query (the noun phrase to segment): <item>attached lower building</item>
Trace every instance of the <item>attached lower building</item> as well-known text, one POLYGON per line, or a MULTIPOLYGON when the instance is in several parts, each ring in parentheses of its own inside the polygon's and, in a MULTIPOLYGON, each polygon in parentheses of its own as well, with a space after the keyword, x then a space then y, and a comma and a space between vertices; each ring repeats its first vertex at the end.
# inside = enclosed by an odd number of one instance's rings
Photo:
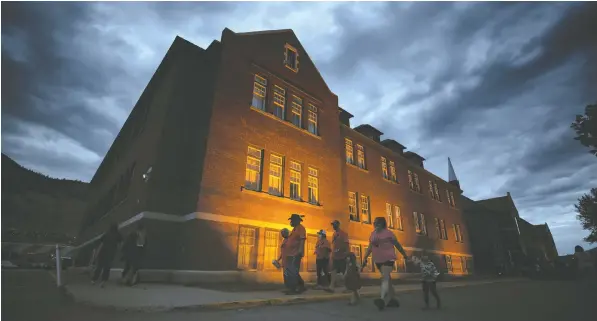
MULTIPOLYGON (((461 191, 458 185, 441 179, 423 168, 424 159, 393 140, 380 138, 383 133, 368 124, 350 128, 351 114, 338 106, 338 97, 330 90, 292 30, 237 33, 225 28, 220 41, 214 41, 205 50, 181 38, 176 38, 91 181, 92 195, 80 236, 79 256, 85 260, 93 244, 110 223, 118 223, 124 233, 143 220, 148 230, 148 250, 144 264, 147 269, 218 271, 248 271, 262 275, 275 271, 271 261, 278 257, 280 241, 279 231, 288 226, 288 218, 293 212, 303 215, 308 235, 304 271, 315 271, 314 248, 317 230, 326 229, 331 237, 331 220, 339 220, 350 237, 351 249, 359 258, 365 252, 374 217, 386 217, 392 230, 410 254, 428 249, 448 273, 464 274, 472 272, 472 256, 459 202, 461 191)), ((396 272, 414 272, 414 268, 399 259, 395 268, 396 272)))

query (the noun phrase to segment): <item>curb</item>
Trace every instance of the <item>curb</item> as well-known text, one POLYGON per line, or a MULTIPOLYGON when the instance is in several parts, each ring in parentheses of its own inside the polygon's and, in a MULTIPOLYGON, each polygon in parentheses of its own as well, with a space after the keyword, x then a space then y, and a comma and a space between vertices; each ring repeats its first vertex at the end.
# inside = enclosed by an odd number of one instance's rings
MULTIPOLYGON (((316 295, 297 297, 280 298, 242 301, 224 302, 203 304, 180 307, 173 307, 165 310, 170 311, 188 311, 186 312, 209 311, 240 310, 266 306, 279 306, 312 303, 319 303, 333 301, 338 301, 343 299, 347 300, 351 297, 352 293, 337 293, 339 294, 321 295, 316 295)), ((465 287, 498 283, 506 283, 520 280, 492 280, 469 284, 447 283, 439 289, 443 289, 465 287)), ((372 298, 380 296, 378 291, 368 291, 360 294, 361 298, 372 298)), ((411 289, 395 289, 395 293, 419 292, 420 288, 413 288, 411 289)))

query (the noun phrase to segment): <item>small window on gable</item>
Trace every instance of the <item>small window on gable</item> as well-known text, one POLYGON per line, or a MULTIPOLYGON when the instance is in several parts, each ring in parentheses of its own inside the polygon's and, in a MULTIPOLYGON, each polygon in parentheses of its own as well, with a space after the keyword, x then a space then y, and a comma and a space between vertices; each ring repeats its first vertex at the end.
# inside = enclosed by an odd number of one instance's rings
POLYGON ((296 49, 287 43, 285 46, 285 57, 284 62, 285 66, 294 71, 294 72, 298 72, 298 53, 296 49))

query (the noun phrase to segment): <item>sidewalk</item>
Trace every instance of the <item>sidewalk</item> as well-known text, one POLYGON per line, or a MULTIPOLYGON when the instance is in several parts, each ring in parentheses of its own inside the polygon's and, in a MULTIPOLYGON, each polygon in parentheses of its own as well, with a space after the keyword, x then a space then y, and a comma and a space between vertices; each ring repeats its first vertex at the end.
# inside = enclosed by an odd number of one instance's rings
MULTIPOLYGON (((351 294, 342 292, 342 288, 337 289, 336 293, 332 294, 319 290, 309 290, 301 295, 286 296, 280 291, 227 292, 196 287, 166 284, 140 284, 134 287, 128 287, 120 285, 116 282, 110 282, 102 289, 98 284, 94 286, 82 280, 76 281, 65 286, 67 294, 76 302, 96 306, 107 307, 122 310, 144 311, 195 310, 210 310, 243 309, 260 306, 273 305, 280 305, 348 299, 351 294)), ((519 281, 521 279, 486 279, 484 280, 458 281, 438 283, 438 289, 447 288, 478 285, 491 283, 519 281)), ((366 297, 374 297, 379 295, 379 286, 366 286, 361 289, 361 296, 366 297)), ((403 284, 395 286, 396 293, 420 290, 420 284, 403 284)))

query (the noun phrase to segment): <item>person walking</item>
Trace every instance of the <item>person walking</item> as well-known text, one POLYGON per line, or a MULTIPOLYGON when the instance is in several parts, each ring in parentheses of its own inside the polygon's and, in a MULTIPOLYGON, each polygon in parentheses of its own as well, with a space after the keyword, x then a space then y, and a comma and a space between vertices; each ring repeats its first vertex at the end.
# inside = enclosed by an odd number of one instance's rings
POLYGON ((331 278, 329 287, 324 290, 331 293, 335 292, 335 288, 338 276, 338 275, 342 276, 346 271, 346 258, 349 253, 349 239, 347 233, 340 229, 340 223, 338 220, 334 220, 331 224, 334 231, 332 239, 332 245, 333 249, 332 253, 331 262, 332 267, 331 270, 331 278))
POLYGON ((591 277, 594 272, 594 263, 593 259, 589 253, 584 251, 583 247, 578 244, 575 248, 574 259, 576 263, 578 276, 582 279, 591 277))
POLYGON ((424 296, 424 300, 425 304, 424 309, 429 309, 429 291, 433 295, 436 300, 436 306, 439 310, 441 307, 441 303, 439 295, 437 291, 436 283, 437 279, 440 274, 437 270, 435 265, 429 258, 427 252, 423 249, 420 259, 415 257, 412 258, 412 262, 419 265, 422 275, 422 287, 424 296))
POLYGON ((349 305, 353 306, 358 304, 360 300, 359 291, 361 287, 361 282, 359 270, 358 265, 356 259, 356 255, 350 252, 346 258, 346 264, 347 268, 345 274, 345 281, 346 287, 352 294, 349 303, 349 305))
POLYGON ((277 260, 273 260, 272 264, 278 269, 282 268, 283 274, 283 281, 286 288, 289 289, 288 278, 287 276, 288 274, 287 264, 285 262, 287 257, 286 252, 288 239, 290 232, 287 228, 283 228, 280 232, 281 236, 282 236, 283 240, 280 247, 280 254, 277 260))
POLYGON ((95 284, 101 275, 101 287, 104 287, 106 282, 109 278, 112 263, 118 247, 122 241, 122 237, 118 230, 118 226, 113 222, 106 233, 104 233, 100 239, 100 245, 96 252, 97 254, 97 259, 96 268, 92 277, 92 284, 95 284))
POLYGON ((137 227, 136 231, 132 232, 127 238, 123 246, 123 251, 125 259, 125 266, 122 275, 124 284, 131 286, 137 284, 139 279, 138 272, 141 266, 147 242, 145 226, 141 221, 137 227))
POLYGON ((320 290, 328 286, 330 283, 329 262, 331 249, 330 248, 330 244, 326 237, 326 231, 321 229, 318 233, 318 241, 315 248, 316 262, 317 284, 316 289, 320 290))
POLYGON ((288 290, 286 294, 290 295, 295 294, 299 294, 306 291, 304 281, 300 275, 301 261, 304 255, 304 250, 306 238, 306 230, 301 223, 303 220, 301 215, 297 214, 292 214, 289 219, 290 220, 290 224, 293 228, 288 238, 286 245, 286 262, 288 274, 287 276, 288 290))
POLYGON ((374 231, 370 234, 369 245, 364 256, 364 263, 362 269, 366 266, 369 255, 373 254, 373 261, 380 272, 382 276, 381 289, 381 297, 373 301, 379 310, 383 310, 386 306, 391 307, 399 307, 399 302, 395 298, 395 294, 393 286, 391 282, 391 273, 393 269, 396 258, 395 248, 402 254, 405 260, 408 260, 408 256, 394 234, 394 233, 387 229, 387 220, 383 217, 377 217, 374 221, 374 231))

